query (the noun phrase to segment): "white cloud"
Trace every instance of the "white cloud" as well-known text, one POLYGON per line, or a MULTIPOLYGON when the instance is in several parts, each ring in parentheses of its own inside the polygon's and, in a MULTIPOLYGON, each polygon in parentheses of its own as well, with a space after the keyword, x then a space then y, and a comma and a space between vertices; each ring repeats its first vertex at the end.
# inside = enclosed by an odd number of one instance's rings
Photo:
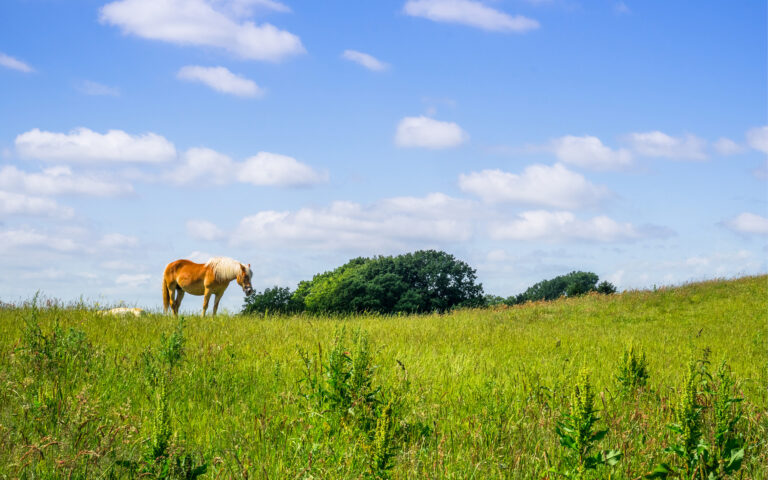
POLYGON ((164 175, 166 179, 177 184, 186 184, 199 181, 221 185, 237 182, 246 183, 258 186, 267 186, 288 187, 307 186, 322 183, 328 181, 328 174, 317 170, 288 156, 265 152, 260 152, 242 162, 235 162, 230 157, 208 148, 193 148, 185 152, 182 159, 183 163, 176 169, 164 175))
POLYGON ((187 184, 199 179, 203 179, 207 182, 221 185, 229 183, 234 180, 236 167, 235 163, 227 156, 214 150, 207 148, 191 148, 184 153, 182 157, 182 164, 175 170, 167 174, 168 179, 172 182, 178 184, 187 184))
POLYGON ((0 65, 7 68, 17 70, 22 72, 29 73, 34 71, 34 69, 24 62, 10 56, 1 52, 0 53, 0 65))
POLYGON ((403 8, 403 12, 408 15, 426 18, 436 22, 456 23, 491 31, 522 33, 539 28, 539 23, 535 20, 519 15, 512 16, 488 6, 478 1, 468 0, 408 0, 403 8))
POLYGON ((606 216, 597 216, 585 221, 577 219, 573 213, 562 211, 553 212, 541 210, 522 212, 516 220, 508 222, 497 222, 492 224, 489 229, 491 238, 498 240, 522 240, 553 241, 576 240, 606 242, 629 241, 637 239, 643 235, 630 223, 620 223, 606 216))
POLYGON ((65 219, 73 217, 74 211, 69 207, 63 207, 57 204, 54 200, 38 197, 4 191, 0 190, 0 216, 15 215, 27 215, 42 216, 65 219))
POLYGON ((187 255, 185 258, 197 263, 205 263, 211 258, 215 256, 207 252, 194 251, 187 255))
POLYGON ((213 89, 220 92, 243 97, 258 97, 264 95, 264 90, 251 80, 233 73, 224 67, 185 66, 180 69, 177 75, 179 79, 201 83, 208 86, 213 89))
POLYGON ((175 159, 176 153, 174 145, 162 136, 152 133, 132 135, 120 130, 110 130, 104 135, 82 127, 67 133, 44 132, 36 128, 17 136, 15 140, 16 149, 21 156, 50 161, 63 161, 87 163, 114 162, 157 163, 175 159))
POLYGON ((60 235, 51 235, 43 233, 30 229, 10 229, 0 231, 0 251, 8 251, 30 247, 41 247, 62 252, 71 252, 82 248, 73 240, 60 235))
POLYGON ((514 174, 498 170, 485 170, 468 174, 461 174, 459 178, 459 186, 461 190, 478 196, 488 203, 512 203, 571 209, 595 204, 610 194, 605 187, 594 185, 581 175, 571 171, 560 163, 553 166, 533 165, 527 167, 522 174, 514 174))
POLYGON ((144 270, 144 266, 140 265, 133 261, 129 261, 120 259, 122 260, 111 260, 105 261, 100 263, 100 267, 112 270, 134 271, 139 270, 144 270))
POLYGON ((120 96, 120 89, 116 87, 112 87, 101 84, 96 82, 85 80, 78 86, 78 90, 83 93, 88 95, 97 96, 120 96))
POLYGON ((253 15, 254 11, 258 9, 263 10, 268 10, 285 13, 292 11, 287 5, 273 0, 214 0, 215 5, 225 10, 235 17, 248 17, 253 15))
POLYGON ((278 61, 289 56, 303 53, 305 50, 298 36, 267 23, 257 25, 250 21, 241 21, 238 17, 250 14, 249 7, 254 4, 280 6, 279 2, 220 2, 208 0, 119 0, 104 5, 100 11, 100 21, 120 28, 124 33, 180 45, 190 45, 221 48, 244 59, 271 61, 278 61))
POLYGON ((389 65, 366 53, 348 49, 343 52, 342 57, 346 59, 354 62, 372 71, 383 71, 388 69, 389 65))
POLYGON ((235 245, 247 246, 256 244, 277 247, 290 247, 335 250, 388 250, 413 246, 428 247, 449 243, 467 242, 472 236, 472 219, 461 213, 457 214, 455 210, 467 212, 471 208, 468 202, 451 198, 441 194, 432 194, 423 198, 407 197, 387 199, 367 206, 350 202, 335 202, 324 208, 305 208, 295 211, 262 211, 243 219, 232 235, 232 240, 235 245))
POLYGON ((259 152, 258 154, 245 160, 237 174, 237 178, 240 182, 252 184, 258 186, 305 186, 322 183, 328 180, 327 173, 318 171, 309 166, 298 161, 291 157, 267 152, 259 152))
POLYGON ((457 147, 468 140, 468 135, 461 128, 458 124, 451 122, 445 122, 439 121, 423 116, 417 117, 406 117, 401 120, 398 125, 395 137, 395 144, 400 147, 417 147, 433 149, 439 149, 457 147))
POLYGON ((208 241, 214 241, 223 239, 225 236, 224 232, 213 223, 203 220, 189 220, 186 224, 187 231, 190 236, 196 239, 208 241))
POLYGON ((120 274, 115 279, 115 284, 122 286, 129 287, 138 287, 146 285, 149 283, 152 277, 150 274, 120 274))
POLYGON ((713 147, 718 154, 725 155, 733 155, 741 153, 745 151, 745 148, 732 140, 727 138, 721 137, 717 141, 713 143, 713 147))
POLYGON ((762 152, 768 154, 768 125, 765 126, 757 127, 751 129, 746 133, 747 141, 750 147, 754 149, 762 152))
POLYGON ((590 136, 584 136, 580 137, 568 135, 553 140, 551 144, 558 159, 562 162, 586 168, 590 168, 598 170, 614 170, 624 168, 632 164, 632 153, 625 149, 613 150, 603 144, 598 137, 590 136))
POLYGON ((138 246, 139 242, 138 238, 134 236, 131 236, 118 233, 104 234, 99 242, 99 245, 106 248, 115 249, 119 249, 132 248, 138 246))
POLYGON ((0 169, 0 187, 9 190, 41 195, 50 195, 73 194, 96 196, 114 196, 129 193, 133 191, 132 185, 121 183, 115 183, 92 176, 74 175, 70 168, 63 166, 59 166, 45 169, 40 173, 28 173, 20 170, 13 166, 7 166, 0 169))
POLYGON ((633 133, 628 135, 627 140, 635 152, 641 155, 653 157, 664 157, 674 159, 679 159, 702 160, 708 158, 705 151, 706 145, 706 141, 700 138, 690 134, 679 137, 674 137, 659 131, 651 131, 653 132, 633 133))
POLYGON ((749 234, 768 235, 768 218, 760 215, 748 212, 744 212, 732 219, 724 222, 725 226, 738 233, 749 234))

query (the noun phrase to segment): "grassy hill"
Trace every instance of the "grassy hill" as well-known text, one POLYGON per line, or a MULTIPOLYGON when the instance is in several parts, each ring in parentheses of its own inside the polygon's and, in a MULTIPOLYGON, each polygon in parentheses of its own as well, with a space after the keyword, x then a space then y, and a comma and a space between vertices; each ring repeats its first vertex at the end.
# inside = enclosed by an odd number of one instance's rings
POLYGON ((463 310, 444 315, 320 317, 185 317, 182 322, 160 315, 114 319, 84 307, 30 306, 0 309, 0 478, 193 477, 205 470, 205 478, 556 478, 548 469, 565 470, 579 462, 561 444, 555 427, 570 410, 580 370, 588 370, 598 418, 595 429, 610 429, 591 451, 618 449, 624 456, 614 468, 602 467, 583 478, 638 478, 662 461, 680 469, 686 463, 663 450, 681 437, 666 426, 679 421, 683 380, 692 359, 712 377, 697 377, 695 402, 700 405, 703 440, 714 447, 713 424, 717 392, 729 375, 736 381, 730 395, 745 400, 726 405, 728 416, 742 410, 732 436, 744 449, 744 459, 734 478, 768 479, 768 276, 760 276, 607 296, 597 295, 497 309, 463 310), (623 354, 630 344, 645 353, 649 375, 646 386, 623 389, 616 378, 623 354), (730 374, 719 378, 716 373, 724 361, 730 374))

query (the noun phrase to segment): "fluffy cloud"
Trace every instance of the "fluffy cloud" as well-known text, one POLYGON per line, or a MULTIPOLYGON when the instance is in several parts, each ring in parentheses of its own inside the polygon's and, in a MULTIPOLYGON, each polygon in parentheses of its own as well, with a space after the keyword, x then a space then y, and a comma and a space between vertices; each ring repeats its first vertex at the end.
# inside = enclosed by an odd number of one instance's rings
POLYGON ((439 121, 423 116, 417 117, 406 117, 401 120, 398 125, 395 137, 395 144, 400 147, 419 147, 433 149, 439 149, 456 147, 467 141, 468 136, 457 123, 439 121))
POLYGON ((112 162, 158 163, 172 160, 176 155, 175 146, 162 136, 152 133, 132 135, 120 130, 111 130, 104 134, 97 133, 87 128, 79 128, 67 133, 59 133, 43 131, 36 129, 18 135, 15 140, 16 149, 21 156, 50 161, 62 161, 88 163, 112 162))
POLYGON ((725 226, 738 233, 747 234, 768 235, 768 218, 752 213, 744 212, 734 218, 724 222, 725 226))
POLYGON ((87 95, 98 96, 120 96, 120 89, 116 87, 111 87, 95 82, 86 80, 81 83, 78 87, 79 91, 87 95))
POLYGON ((139 242, 138 237, 115 233, 103 235, 98 244, 102 247, 112 249, 119 249, 132 248, 138 246, 139 242))
POLYGON ((630 241, 642 237, 641 233, 630 223, 620 223, 606 216, 597 216, 585 221, 577 219, 573 213, 562 211, 551 212, 541 210, 522 212, 517 219, 509 222, 497 222, 491 225, 489 231, 492 238, 498 240, 544 240, 551 241, 576 240, 606 242, 630 241))
POLYGON ((251 80, 233 73, 224 67, 185 66, 180 69, 177 75, 179 79, 201 83, 208 86, 213 89, 220 92, 243 97, 258 97, 264 95, 264 90, 251 80))
POLYGON ((56 202, 50 199, 3 191, 0 189, 0 217, 10 215, 41 216, 66 219, 72 217, 74 212, 71 208, 59 206, 56 202))
POLYGON ((176 169, 166 175, 170 181, 177 184, 185 184, 190 183, 198 179, 203 179, 207 182, 221 185, 231 182, 235 175, 235 163, 227 156, 211 149, 205 148, 191 148, 184 153, 182 157, 182 164, 176 169))
POLYGON ((334 250, 385 250, 415 246, 427 247, 441 244, 465 242, 472 236, 472 219, 455 212, 472 210, 469 202, 451 198, 441 194, 432 194, 422 198, 412 197, 391 198, 368 206, 350 202, 335 202, 326 208, 304 208, 297 211, 262 211, 243 219, 232 236, 234 245, 263 245, 334 250))
POLYGON ((403 12, 408 15, 426 18, 436 22, 456 23, 491 31, 522 33, 539 28, 539 23, 535 20, 519 15, 512 16, 473 0, 408 0, 403 8, 403 12))
POLYGON ((722 155, 733 155, 738 154, 744 152, 744 147, 733 141, 727 138, 722 137, 712 144, 716 152, 722 155))
POLYGON ((0 66, 19 71, 27 73, 33 72, 35 70, 27 64, 21 61, 10 56, 0 52, 0 66))
POLYGON ((30 229, 10 229, 8 230, 0 230, 0 252, 4 252, 31 247, 42 248, 62 252, 71 252, 82 248, 73 240, 60 235, 51 235, 30 229))
POLYGON ((267 23, 258 26, 251 21, 243 21, 239 17, 250 14, 250 8, 256 4, 276 7, 285 6, 277 2, 252 2, 244 1, 226 2, 211 0, 119 0, 104 5, 100 11, 100 21, 119 27, 124 33, 181 45, 189 45, 221 48, 244 59, 274 61, 306 52, 298 36, 267 23))
POLYGON ((632 162, 632 153, 625 149, 613 150, 603 144, 598 137, 590 136, 584 136, 580 137, 568 135, 553 140, 551 145, 558 159, 562 162, 586 168, 601 170, 614 170, 628 167, 632 162))
POLYGON ((383 71, 388 69, 389 65, 368 54, 353 50, 345 50, 342 55, 343 58, 354 62, 372 71, 383 71))
POLYGON ((76 194, 94 196, 113 196, 133 192, 132 186, 128 184, 110 182, 93 176, 74 175, 70 168, 63 166, 59 166, 45 169, 40 173, 28 173, 20 170, 13 166, 7 166, 0 169, 0 188, 33 194, 44 195, 76 194))
POLYGON ((705 151, 706 145, 706 141, 700 138, 690 134, 679 137, 674 137, 659 131, 651 131, 653 132, 633 133, 628 135, 627 140, 634 151, 641 155, 653 157, 664 157, 674 159, 702 160, 708 158, 705 151))
POLYGON ((328 180, 327 173, 317 171, 311 167, 298 161, 291 157, 267 152, 259 152, 258 154, 245 160, 239 168, 237 175, 238 181, 259 186, 279 186, 283 187, 294 186, 306 186, 324 182, 328 180))
POLYGON ((120 286, 131 287, 138 287, 146 285, 151 281, 152 276, 148 274, 120 274, 115 279, 115 284, 120 286))
POLYGON ((247 17, 253 15, 254 10, 260 9, 286 13, 292 10, 285 4, 272 0, 216 0, 218 7, 222 8, 233 16, 236 17, 247 17))
POLYGON ((227 156, 208 148, 193 148, 185 152, 182 159, 183 163, 177 169, 165 175, 171 182, 179 184, 188 184, 202 179, 207 182, 221 185, 233 182, 249 183, 258 186, 270 186, 287 187, 308 186, 328 181, 328 174, 317 170, 288 156, 265 152, 260 152, 242 162, 235 162, 227 156))
POLYGON ((768 154, 768 124, 767 126, 757 127, 751 129, 746 133, 747 141, 750 147, 754 149, 762 152, 768 154))
POLYGON ((530 165, 520 175, 497 170, 488 170, 459 175, 459 186, 461 190, 478 196, 488 203, 512 203, 571 209, 595 204, 610 194, 605 187, 594 185, 581 175, 571 171, 560 163, 553 166, 539 165, 530 165))
POLYGON ((226 234, 214 224, 204 220, 191 220, 186 223, 187 232, 190 236, 196 239, 208 241, 222 240, 226 234))

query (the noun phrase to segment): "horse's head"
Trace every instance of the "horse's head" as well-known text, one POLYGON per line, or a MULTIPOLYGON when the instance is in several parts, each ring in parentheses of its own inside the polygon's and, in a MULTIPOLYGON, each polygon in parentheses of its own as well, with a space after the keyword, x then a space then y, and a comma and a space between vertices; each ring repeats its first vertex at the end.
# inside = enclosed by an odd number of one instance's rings
POLYGON ((250 295, 254 292, 251 283, 252 271, 249 264, 246 266, 241 264, 241 270, 238 274, 236 278, 237 283, 241 286, 245 294, 246 295, 250 295))

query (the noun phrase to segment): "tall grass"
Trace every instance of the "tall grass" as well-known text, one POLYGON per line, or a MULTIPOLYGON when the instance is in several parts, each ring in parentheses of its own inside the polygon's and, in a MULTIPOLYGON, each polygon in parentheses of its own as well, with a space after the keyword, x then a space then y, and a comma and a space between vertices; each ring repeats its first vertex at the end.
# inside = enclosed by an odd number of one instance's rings
POLYGON ((185 317, 183 324, 157 313, 139 318, 105 317, 81 304, 75 307, 30 305, 0 309, 0 478, 133 478, 137 476, 172 478, 306 478, 542 478, 567 469, 574 457, 560 442, 556 426, 570 410, 580 371, 587 368, 600 428, 608 432, 595 441, 594 452, 616 449, 623 455, 618 465, 582 475, 635 480, 670 459, 665 450, 681 440, 667 425, 676 423, 689 358, 700 358, 707 348, 712 365, 729 365, 729 398, 738 398, 739 418, 729 434, 744 444, 744 458, 733 478, 768 479, 768 277, 762 276, 606 296, 597 295, 504 308, 455 311, 451 314, 390 317, 367 315, 340 317, 280 316, 185 317), (629 389, 617 379, 628 344, 645 355, 643 382, 629 389))

